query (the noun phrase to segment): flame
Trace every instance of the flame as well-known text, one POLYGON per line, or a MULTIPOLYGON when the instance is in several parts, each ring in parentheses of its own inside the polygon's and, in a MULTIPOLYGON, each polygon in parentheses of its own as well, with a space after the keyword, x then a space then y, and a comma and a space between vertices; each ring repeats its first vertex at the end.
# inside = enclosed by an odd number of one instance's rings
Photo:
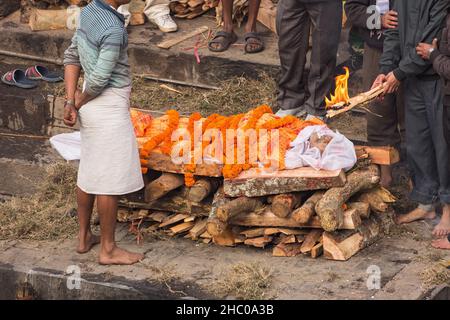
POLYGON ((339 103, 348 103, 350 99, 349 97, 348 90, 348 80, 350 75, 348 67, 344 67, 345 73, 344 75, 340 75, 335 78, 336 82, 336 87, 334 95, 332 93, 331 96, 331 100, 326 97, 325 98, 326 108, 329 108, 339 103))

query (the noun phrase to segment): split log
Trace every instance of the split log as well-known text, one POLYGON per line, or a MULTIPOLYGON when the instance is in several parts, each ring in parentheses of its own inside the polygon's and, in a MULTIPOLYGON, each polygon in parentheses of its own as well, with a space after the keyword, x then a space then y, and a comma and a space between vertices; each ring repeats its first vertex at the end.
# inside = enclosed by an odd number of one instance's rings
MULTIPOLYGON (((267 207, 266 209, 259 213, 253 213, 255 212, 239 215, 228 221, 229 224, 233 225, 251 227, 270 227, 293 228, 308 228, 321 229, 322 227, 321 222, 318 216, 313 216, 308 223, 302 224, 296 221, 292 217, 281 218, 272 213, 267 207)), ((340 229, 349 230, 354 230, 353 222, 351 225, 347 225, 349 219, 343 219, 343 223, 340 229)))
POLYGON ((175 226, 174 226, 169 229, 171 233, 171 235, 176 235, 190 230, 194 226, 194 222, 192 221, 190 222, 184 222, 175 226))
POLYGON ((199 236, 201 236, 206 230, 207 219, 201 219, 203 220, 199 220, 189 232, 189 234, 192 240, 197 240, 199 236))
POLYGON ((131 13, 130 18, 130 22, 128 23, 132 26, 143 25, 145 24, 145 17, 144 13, 131 13))
POLYGON ((151 202, 158 199, 162 197, 171 191, 178 188, 184 184, 184 177, 176 174, 164 172, 160 177, 153 181, 148 184, 145 188, 145 202, 151 202))
POLYGON ((217 216, 217 208, 225 204, 231 200, 225 197, 225 195, 223 191, 223 187, 222 187, 215 193, 209 217, 208 216, 207 229, 208 233, 213 236, 217 236, 223 233, 226 229, 228 224, 220 220, 217 216))
POLYGON ((384 90, 384 84, 381 85, 370 90, 364 93, 362 93, 354 97, 350 98, 350 100, 347 104, 343 103, 339 103, 334 106, 327 111, 327 118, 331 118, 336 116, 342 113, 344 113, 356 107, 361 106, 369 102, 382 94, 384 90))
POLYGON ((201 179, 196 180, 195 184, 191 187, 187 196, 187 198, 191 201, 196 202, 200 202, 206 198, 211 194, 217 191, 217 190, 219 186, 219 180, 213 179, 203 178, 199 178, 201 179))
POLYGON ((362 222, 361 217, 356 209, 349 209, 344 212, 344 225, 349 226, 350 229, 354 229, 358 228, 361 224, 362 222))
POLYGON ((248 229, 241 232, 240 234, 241 234, 248 238, 252 238, 261 236, 265 235, 265 232, 266 228, 251 228, 253 229, 248 229))
POLYGON ((272 205, 271 203, 272 212, 279 217, 283 218, 288 216, 301 202, 301 197, 302 197, 300 193, 292 193, 288 194, 281 194, 277 195, 272 198, 272 205))
POLYGON ((301 247, 301 252, 304 254, 309 253, 314 246, 315 246, 317 242, 319 242, 321 237, 323 233, 323 230, 316 229, 318 230, 312 230, 306 237, 301 247))
POLYGON ((361 202, 367 203, 370 207, 371 210, 378 213, 382 213, 387 211, 389 207, 386 203, 382 201, 382 200, 377 194, 373 193, 364 193, 358 197, 358 201, 361 202))
POLYGON ((277 245, 273 248, 273 250, 272 255, 276 257, 292 257, 297 256, 301 254, 301 247, 302 245, 298 243, 281 243, 277 245))
POLYGON ((188 217, 188 215, 182 214, 175 214, 168 217, 160 224, 160 228, 161 228, 174 224, 183 220, 188 217))
POLYGON ((323 235, 323 247, 325 258, 344 262, 364 248, 374 243, 378 239, 382 232, 381 223, 379 219, 372 215, 369 219, 366 219, 356 233, 347 231, 341 232, 325 232, 323 235))
POLYGON ((222 205, 217 208, 217 216, 221 221, 226 222, 232 218, 240 214, 245 213, 253 212, 258 210, 263 207, 263 199, 258 198, 239 197, 228 202, 222 205))
POLYGON ((271 243, 273 238, 270 236, 265 236, 261 237, 248 239, 247 238, 244 242, 245 245, 248 245, 260 248, 264 248, 267 244, 271 243))
POLYGON ((237 177, 233 179, 224 179, 224 191, 227 196, 234 197, 246 196, 249 197, 254 197, 312 190, 328 189, 334 187, 340 187, 344 185, 346 180, 344 170, 335 170, 331 171, 321 170, 316 170, 310 167, 305 167, 301 168, 274 172, 267 170, 257 168, 253 168, 243 172, 237 177))
POLYGON ((351 209, 355 209, 358 213, 360 217, 360 218, 364 219, 369 217, 370 215, 370 206, 368 203, 362 202, 352 202, 348 203, 348 208, 351 209))
POLYGON ((219 234, 212 237, 214 243, 220 246, 235 246, 236 242, 235 243, 236 235, 231 229, 232 228, 227 227, 226 229, 219 234))
POLYGON ((318 244, 314 246, 311 250, 311 257, 315 259, 323 254, 323 244, 324 243, 320 242, 318 244))
POLYGON ((168 213, 164 212, 162 212, 156 211, 158 212, 153 212, 147 217, 150 219, 156 222, 162 223, 168 216, 168 213))
POLYGON ((379 183, 379 169, 376 165, 372 165, 367 168, 355 171, 349 174, 347 178, 347 182, 343 187, 333 188, 329 189, 320 200, 316 204, 315 210, 320 219, 322 227, 327 231, 334 231, 338 229, 343 225, 344 221, 343 204, 353 195, 361 191, 370 189, 379 183))
POLYGON ((315 206, 318 201, 322 198, 325 193, 325 191, 317 191, 309 198, 306 201, 301 207, 295 210, 292 214, 292 218, 300 223, 304 224, 308 223, 308 222, 315 213, 315 206))

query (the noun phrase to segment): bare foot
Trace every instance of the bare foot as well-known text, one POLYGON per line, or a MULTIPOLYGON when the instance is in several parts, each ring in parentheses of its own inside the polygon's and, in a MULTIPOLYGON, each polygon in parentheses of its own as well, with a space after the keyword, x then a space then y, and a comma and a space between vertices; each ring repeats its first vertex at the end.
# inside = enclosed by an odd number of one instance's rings
POLYGON ((396 224, 403 224, 408 223, 419 220, 428 219, 434 219, 436 216, 435 210, 429 211, 424 210, 420 208, 417 208, 407 214, 401 215, 396 215, 394 219, 394 220, 396 224))
POLYGON ((99 257, 99 263, 102 265, 129 265, 134 264, 144 259, 144 255, 142 254, 130 252, 126 250, 120 248, 116 246, 112 251, 108 252, 101 251, 99 257))
POLYGON ((444 205, 443 208, 443 213, 440 222, 436 226, 433 231, 433 235, 436 237, 443 237, 449 234, 450 232, 450 205, 444 205))
POLYGON ((86 236, 79 236, 79 243, 77 249, 77 253, 82 254, 89 252, 93 246, 101 242, 99 236, 95 235, 90 232, 88 232, 86 236))
POLYGON ((438 249, 445 249, 450 250, 450 243, 447 237, 446 237, 432 241, 431 246, 438 249))
POLYGON ((389 165, 380 165, 380 183, 382 187, 386 188, 390 187, 390 186, 392 182, 392 167, 389 165))

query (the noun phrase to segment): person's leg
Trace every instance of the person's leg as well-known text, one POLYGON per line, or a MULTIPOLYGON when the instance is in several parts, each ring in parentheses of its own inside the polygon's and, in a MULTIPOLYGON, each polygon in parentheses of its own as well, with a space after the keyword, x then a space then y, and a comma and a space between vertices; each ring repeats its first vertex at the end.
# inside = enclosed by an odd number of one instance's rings
POLYGON ((177 25, 170 15, 169 0, 146 0, 145 2, 144 13, 150 22, 151 22, 158 26, 159 29, 164 32, 174 32, 178 29, 177 25))
POLYGON ((326 115, 325 106, 325 96, 329 95, 334 85, 334 73, 336 66, 337 53, 340 40, 342 25, 342 1, 335 1, 331 2, 325 2, 311 3, 307 4, 308 13, 310 14, 313 26, 310 70, 308 78, 308 87, 309 97, 305 104, 306 111, 311 115, 322 116, 326 115))
POLYGON ((247 21, 245 28, 245 32, 248 36, 246 40, 246 47, 245 49, 247 53, 254 53, 262 51, 264 48, 264 44, 260 36, 256 34, 257 30, 256 29, 256 24, 261 0, 249 0, 248 14, 247 21))
POLYGON ((450 250, 450 235, 446 235, 448 236, 432 241, 431 245, 435 248, 439 249, 443 249, 450 250))
POLYGON ((429 218, 431 219, 435 217, 434 205, 438 199, 439 183, 439 178, 435 146, 433 140, 433 125, 430 121, 430 112, 436 108, 435 104, 443 103, 440 97, 440 89, 433 83, 436 81, 423 81, 414 78, 406 80, 405 86, 405 103, 406 113, 405 117, 407 153, 409 165, 412 172, 413 189, 410 196, 412 200, 420 203, 419 207, 406 215, 397 217, 396 223, 407 223, 416 220, 429 218))
POLYGON ((115 229, 117 217, 118 205, 118 196, 102 195, 97 195, 97 205, 100 219, 101 237, 101 248, 99 256, 99 263, 106 265, 113 264, 128 265, 136 263, 144 258, 143 254, 134 253, 118 248, 115 242, 115 229))
POLYGON ((278 38, 279 54, 281 65, 281 73, 278 85, 279 93, 277 99, 277 103, 280 108, 279 115, 295 114, 303 110, 303 106, 306 96, 304 71, 309 43, 310 25, 310 18, 302 1, 296 0, 280 0, 278 4, 276 22, 278 38))
POLYGON ((236 39, 233 29, 232 13, 233 7, 233 0, 222 0, 222 20, 223 24, 222 28, 222 32, 224 32, 227 34, 219 35, 221 34, 216 35, 208 45, 211 50, 216 51, 223 51, 227 49, 236 39))
POLYGON ((79 233, 78 237, 79 241, 78 246, 76 250, 80 254, 88 252, 95 244, 99 243, 99 237, 93 234, 91 230, 91 219, 95 197, 94 195, 88 194, 84 192, 79 188, 77 186, 77 209, 79 224, 79 233))

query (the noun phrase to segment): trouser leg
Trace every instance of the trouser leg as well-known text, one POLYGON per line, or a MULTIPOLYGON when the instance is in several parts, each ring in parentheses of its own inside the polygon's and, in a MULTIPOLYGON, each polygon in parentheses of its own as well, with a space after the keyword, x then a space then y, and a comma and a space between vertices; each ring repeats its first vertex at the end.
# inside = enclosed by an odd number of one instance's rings
POLYGON ((281 67, 281 76, 278 84, 279 92, 277 99, 278 106, 284 110, 292 110, 292 114, 299 112, 305 101, 306 95, 304 78, 304 71, 309 43, 310 19, 308 15, 304 4, 298 0, 280 0, 278 4, 277 17, 277 31, 279 38, 278 42, 281 67))
POLYGON ((309 97, 305 104, 307 112, 311 114, 321 116, 325 115, 325 96, 329 94, 334 86, 334 73, 336 66, 337 51, 339 46, 342 24, 342 1, 327 2, 311 3, 306 5, 309 14, 311 18, 313 27, 312 40, 312 47, 310 69, 308 77, 308 87, 309 97))
POLYGON ((144 9, 144 13, 147 17, 149 20, 158 16, 163 15, 170 14, 170 11, 169 6, 170 0, 146 0, 144 9))
POLYGON ((431 204, 436 202, 439 198, 443 203, 448 203, 450 199, 449 174, 449 164, 448 147, 445 140, 443 100, 442 93, 442 85, 440 81, 424 81, 414 78, 406 80, 405 102, 406 110, 406 137, 408 161, 412 172, 412 178, 414 187, 411 196, 412 200, 416 201, 423 204, 431 204))

